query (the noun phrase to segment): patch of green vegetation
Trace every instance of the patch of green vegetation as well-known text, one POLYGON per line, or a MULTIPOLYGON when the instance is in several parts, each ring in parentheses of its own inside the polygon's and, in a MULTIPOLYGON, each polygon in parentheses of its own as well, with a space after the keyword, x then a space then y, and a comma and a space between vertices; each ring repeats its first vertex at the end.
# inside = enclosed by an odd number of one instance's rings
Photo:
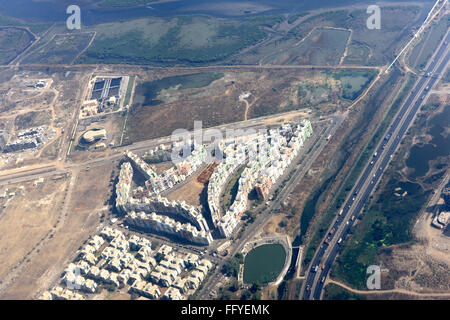
POLYGON ((323 28, 321 29, 316 29, 296 50, 299 57, 305 64, 318 65, 337 65, 344 52, 350 32, 346 30, 340 30, 323 28))
POLYGON ((366 299, 362 296, 351 292, 339 286, 332 283, 329 284, 324 287, 324 299, 329 300, 364 300, 366 299))
POLYGON ((443 82, 448 83, 450 82, 450 67, 446 72, 442 80, 443 82))
POLYGON ((83 49, 87 47, 93 35, 92 33, 75 33, 73 34, 57 35, 48 43, 32 51, 33 52, 24 59, 24 63, 37 63, 60 64, 70 64, 83 49))
POLYGON ((156 0, 104 0, 102 1, 97 4, 101 7, 115 7, 119 8, 126 7, 130 7, 142 5, 153 2, 158 1, 156 0))
MULTIPOLYGON (((449 129, 450 109, 450 104, 442 112, 434 116, 433 118, 426 122, 427 129, 426 134, 432 138, 428 143, 413 145, 405 162, 408 167, 414 170, 408 174, 408 178, 412 181, 425 176, 430 169, 430 164, 440 158, 447 158, 450 154, 450 136, 444 133, 449 129)), ((419 114, 416 120, 417 122, 422 120, 423 114, 419 114)), ((432 105, 424 108, 425 109, 432 107, 432 105)))
POLYGON ((235 199, 238 191, 239 185, 239 180, 241 176, 242 173, 246 167, 245 165, 244 165, 239 168, 238 169, 229 182, 226 188, 225 189, 223 196, 223 203, 222 208, 224 212, 228 211, 228 210, 234 202, 235 199))
POLYGON ((367 62, 370 55, 370 48, 366 45, 354 42, 356 43, 349 44, 347 56, 344 59, 343 63, 346 64, 365 65, 367 62))
POLYGON ((242 254, 238 253, 235 256, 227 260, 227 261, 223 266, 221 272, 226 275, 228 276, 232 276, 236 278, 237 278, 239 272, 240 266, 240 265, 244 263, 244 258, 242 254))
POLYGON ((0 26, 23 26, 24 24, 24 23, 17 19, 2 15, 0 15, 0 26))
POLYGON ((122 104, 126 107, 129 103, 131 96, 132 91, 135 79, 135 76, 131 76, 130 75, 128 84, 127 89, 124 100, 124 104, 122 104))
MULTIPOLYGON (((371 49, 372 53, 365 63, 368 65, 382 65, 392 60, 396 53, 395 48, 400 48, 410 36, 410 29, 418 23, 420 15, 421 8, 417 6, 405 6, 399 7, 391 6, 384 6, 383 13, 382 26, 380 30, 368 30, 366 25, 367 17, 366 10, 344 11, 346 10, 328 12, 313 16, 307 19, 297 27, 292 29, 288 34, 286 38, 304 39, 314 28, 329 27, 348 29, 352 29, 352 38, 350 44, 357 47, 364 46, 371 49)), ((354 50, 349 50, 346 60, 347 62, 352 60, 361 61, 361 55, 365 56, 367 51, 362 53, 354 50)))
POLYGON ((431 57, 438 45, 445 35, 450 26, 450 14, 444 17, 425 34, 424 37, 420 43, 414 47, 409 57, 409 61, 412 67, 419 69, 423 69, 428 61, 431 57))
POLYGON ((308 12, 299 12, 301 13, 296 13, 289 16, 287 21, 288 23, 289 24, 290 24, 296 21, 298 18, 306 16, 310 13, 308 12))
POLYGON ((308 107, 316 105, 325 102, 329 101, 331 93, 332 93, 332 89, 329 84, 325 83, 321 84, 315 83, 305 82, 298 85, 298 94, 299 106, 304 107, 308 107))
POLYGON ((369 208, 362 220, 357 226, 352 237, 345 246, 343 253, 339 256, 333 273, 339 278, 355 287, 363 288, 366 280, 366 268, 373 262, 378 249, 396 244, 406 243, 413 240, 412 229, 417 216, 425 204, 430 192, 423 189, 419 184, 399 181, 397 177, 390 177, 377 199, 369 208), (398 196, 394 195, 396 188, 407 191, 407 195, 403 196, 398 196))
POLYGON ((172 87, 178 87, 178 90, 207 87, 212 82, 223 77, 224 73, 210 73, 206 72, 204 73, 200 73, 169 77, 158 80, 141 83, 136 89, 136 100, 142 100, 142 98, 137 97, 142 95, 143 99, 142 104, 145 106, 153 106, 162 103, 162 101, 156 99, 161 90, 168 89, 172 87))
POLYGON ((15 57, 28 47, 33 39, 33 36, 29 32, 24 30, 20 28, 9 27, 1 28, 0 26, 0 64, 7 64, 12 61, 15 57))
POLYGON ((36 34, 40 34, 48 29, 52 24, 50 23, 38 23, 28 24, 21 21, 21 20, 6 16, 0 14, 0 26, 13 26, 28 27, 30 31, 36 34))
POLYGON ((273 18, 264 19, 257 17, 234 19, 221 19, 205 16, 178 16, 174 18, 151 18, 132 21, 102 24, 91 28, 99 32, 91 47, 78 59, 77 63, 100 63, 139 64, 172 65, 177 64, 199 64, 221 60, 242 49, 256 43, 264 38, 268 33, 262 28, 270 22, 279 21, 273 18), (107 29, 116 31, 111 32, 107 29))
POLYGON ((343 70, 341 71, 333 72, 332 75, 333 78, 341 81, 342 89, 342 98, 349 100, 355 100, 365 89, 375 76, 376 76, 377 72, 373 70, 366 71, 358 70, 343 70))

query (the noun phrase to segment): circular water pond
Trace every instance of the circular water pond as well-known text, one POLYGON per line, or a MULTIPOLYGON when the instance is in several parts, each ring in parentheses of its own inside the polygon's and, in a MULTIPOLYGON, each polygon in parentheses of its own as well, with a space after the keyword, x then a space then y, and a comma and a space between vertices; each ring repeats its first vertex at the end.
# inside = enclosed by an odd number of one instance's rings
POLYGON ((253 283, 257 281, 262 284, 265 284, 275 280, 283 269, 286 257, 286 252, 281 244, 265 244, 257 247, 253 249, 245 256, 244 265, 243 281, 246 283, 253 283))

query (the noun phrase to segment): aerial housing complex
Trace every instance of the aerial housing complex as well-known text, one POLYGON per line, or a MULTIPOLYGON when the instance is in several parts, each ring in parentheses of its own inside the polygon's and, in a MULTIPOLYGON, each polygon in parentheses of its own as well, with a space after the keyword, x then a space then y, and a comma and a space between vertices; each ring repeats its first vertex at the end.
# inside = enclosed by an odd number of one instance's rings
MULTIPOLYGON (((283 174, 285 170, 297 155, 304 142, 312 133, 312 128, 310 122, 306 120, 295 127, 287 124, 278 129, 270 129, 266 134, 251 137, 252 141, 245 141, 245 145, 237 138, 234 146, 222 144, 222 151, 226 156, 223 166, 219 165, 216 169, 218 172, 222 171, 229 172, 235 170, 236 162, 241 163, 242 155, 242 151, 245 147, 249 160, 238 181, 238 190, 234 201, 230 207, 218 222, 218 214, 219 210, 217 189, 224 188, 219 186, 208 188, 208 201, 213 219, 216 223, 220 234, 224 237, 228 237, 237 225, 248 204, 248 194, 255 188, 260 190, 259 194, 266 196, 274 184, 283 174), (223 169, 226 165, 231 163, 230 169, 226 170, 223 169)), ((217 184, 215 172, 211 178, 210 183, 217 184)), ((220 184, 229 179, 225 178, 218 179, 220 184)))
MULTIPOLYGON (((248 206, 248 195, 253 189, 261 199, 266 199, 277 182, 297 155, 306 140, 312 133, 312 125, 307 119, 296 125, 285 124, 279 128, 265 130, 261 132, 229 140, 221 141, 218 146, 218 153, 222 154, 224 158, 220 163, 211 167, 212 172, 207 188, 208 208, 211 214, 212 223, 222 237, 229 237, 237 225, 248 206), (224 213, 221 207, 221 195, 232 177, 242 169, 238 182, 238 190, 231 206, 224 213)), ((145 188, 139 187, 131 192, 129 190, 132 173, 131 165, 123 165, 119 179, 118 195, 116 205, 119 211, 126 215, 125 222, 132 227, 149 232, 160 233, 178 238, 198 245, 209 245, 213 240, 209 226, 200 208, 188 205, 185 201, 170 201, 166 198, 161 196, 160 193, 173 187, 199 169, 208 159, 209 155, 205 145, 194 145, 193 151, 186 158, 182 159, 171 168, 159 175, 142 159, 131 152, 126 152, 127 157, 136 169, 142 173, 146 179, 145 188)), ((193 146, 189 141, 188 146, 193 146)))

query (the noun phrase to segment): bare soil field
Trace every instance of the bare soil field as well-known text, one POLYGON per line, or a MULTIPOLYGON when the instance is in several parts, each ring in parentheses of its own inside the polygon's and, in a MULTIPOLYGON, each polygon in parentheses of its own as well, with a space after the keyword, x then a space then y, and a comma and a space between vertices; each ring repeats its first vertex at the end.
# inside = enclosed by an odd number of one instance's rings
POLYGON ((50 238, 42 244, 39 250, 16 276, 15 280, 0 292, 0 298, 15 299, 25 299, 36 298, 38 293, 56 284, 64 268, 74 257, 76 251, 90 235, 96 231, 107 216, 108 208, 105 204, 112 191, 111 174, 114 164, 108 164, 104 166, 93 167, 88 171, 76 172, 71 178, 66 193, 60 192, 61 196, 66 194, 63 202, 52 203, 58 208, 52 210, 58 215, 62 215, 50 238))
POLYGON ((197 181, 196 177, 193 177, 190 181, 175 191, 166 196, 170 200, 179 200, 177 201, 183 200, 187 203, 194 206, 198 206, 202 205, 202 200, 206 200, 206 192, 205 185, 197 181))
MULTIPOLYGON (((13 267, 24 261, 29 259, 29 252, 33 250, 50 232, 54 231, 60 215, 59 208, 64 195, 64 191, 68 183, 67 179, 53 181, 47 178, 42 184, 35 186, 32 181, 25 184, 8 186, 8 190, 5 198, 1 199, 2 211, 0 215, 0 279, 2 283, 6 280, 9 273, 13 271, 13 267), (9 196, 9 192, 14 192, 15 196, 9 196)), ((2 188, 3 193, 6 188, 2 188)))
MULTIPOLYGON (((174 130, 179 129, 193 130, 194 120, 202 121, 203 128, 299 109, 313 108, 316 113, 325 115, 344 109, 351 104, 350 100, 343 98, 344 78, 336 78, 335 74, 317 70, 269 70, 257 68, 253 71, 227 71, 219 68, 214 72, 220 76, 213 78, 206 72, 188 75, 168 76, 162 72, 152 71, 141 77, 141 81, 137 88, 134 103, 130 110, 124 137, 124 143, 128 143, 157 137, 171 135, 174 130), (212 78, 210 83, 198 80, 198 85, 186 84, 187 79, 194 77, 201 78, 212 78), (247 99, 238 99, 241 94, 250 93, 247 99)), ((369 84, 364 83, 361 92, 369 84)))

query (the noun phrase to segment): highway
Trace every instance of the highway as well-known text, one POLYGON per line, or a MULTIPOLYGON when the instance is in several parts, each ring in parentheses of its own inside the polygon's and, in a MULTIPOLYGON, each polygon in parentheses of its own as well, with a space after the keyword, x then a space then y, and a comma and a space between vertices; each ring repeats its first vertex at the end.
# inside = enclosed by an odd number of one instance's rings
MULTIPOLYGON (((423 77, 418 80, 391 124, 384 138, 379 144, 370 162, 366 167, 345 202, 342 208, 333 222, 325 238, 316 252, 310 267, 307 271, 306 280, 302 287, 301 298, 307 300, 311 298, 317 300, 321 298, 323 286, 333 263, 354 221, 358 218, 386 168, 413 120, 429 91, 440 77, 423 77)), ((443 76, 450 57, 447 43, 450 39, 450 35, 448 32, 425 71, 443 76)))

